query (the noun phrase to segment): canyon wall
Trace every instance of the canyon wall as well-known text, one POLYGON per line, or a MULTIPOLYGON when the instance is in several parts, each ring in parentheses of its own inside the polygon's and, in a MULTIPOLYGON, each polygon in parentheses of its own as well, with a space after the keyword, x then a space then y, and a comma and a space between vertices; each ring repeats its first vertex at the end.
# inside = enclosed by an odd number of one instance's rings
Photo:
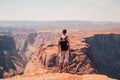
MULTIPOLYGON (((120 34, 109 32, 99 32, 99 35, 98 32, 94 33, 88 33, 89 35, 84 34, 77 32, 79 33, 70 34, 69 37, 70 35, 71 52, 70 63, 69 65, 70 69, 70 73, 83 74, 87 74, 98 73, 102 74, 107 75, 110 77, 120 79, 120 74, 119 76, 120 71, 119 67, 120 67, 119 63, 120 59, 120 34), (105 34, 106 33, 108 34, 105 34)), ((45 43, 36 49, 36 52, 33 58, 30 62, 34 62, 34 60, 38 60, 39 63, 42 63, 43 66, 48 69, 53 71, 54 72, 58 72, 59 60, 59 54, 57 50, 57 40, 56 40, 45 43)))
MULTIPOLYGON (((79 49, 84 47, 87 46, 83 43, 85 42, 82 42, 83 38, 82 34, 76 33, 68 35, 70 36, 71 49, 71 53, 69 68, 70 66, 70 73, 81 74, 89 74, 96 73, 96 71, 94 67, 92 62, 91 61, 91 60, 79 49)), ((30 74, 30 70, 32 74, 33 70, 28 69, 29 66, 32 65, 32 68, 39 64, 41 64, 38 66, 44 66, 44 68, 45 68, 52 71, 53 72, 58 72, 59 70, 59 56, 60 54, 58 53, 57 46, 57 39, 50 41, 37 47, 36 50, 35 54, 28 64, 26 69, 25 72, 29 72, 30 74)))
POLYGON ((88 56, 94 64, 96 67, 96 69, 99 73, 107 75, 114 78, 119 78, 120 80, 120 34, 97 34, 91 37, 86 38, 85 41, 88 45, 88 48, 85 49, 84 47, 85 52, 86 56, 87 54, 88 56))
POLYGON ((16 43, 16 47, 18 50, 18 54, 23 58, 26 63, 32 58, 35 52, 36 47, 41 45, 42 44, 46 43, 44 42, 55 40, 53 39, 57 38, 58 34, 50 32, 37 32, 35 33, 28 33, 18 34, 14 36, 15 41, 16 43))
POLYGON ((19 74, 23 73, 25 66, 25 64, 20 56, 18 55, 14 39, 11 37, 6 36, 4 35, 0 35, 0 76, 1 78, 5 77, 9 77, 19 74))

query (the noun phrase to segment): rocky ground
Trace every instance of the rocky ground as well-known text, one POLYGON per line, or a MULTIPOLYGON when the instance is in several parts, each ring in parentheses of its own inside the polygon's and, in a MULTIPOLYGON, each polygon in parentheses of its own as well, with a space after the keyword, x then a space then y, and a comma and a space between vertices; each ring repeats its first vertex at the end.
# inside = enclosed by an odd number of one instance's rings
POLYGON ((37 59, 35 60, 36 59, 30 61, 32 62, 28 64, 25 71, 23 75, 18 75, 14 77, 11 78, 1 79, 0 80, 116 80, 118 79, 113 79, 106 76, 107 75, 93 74, 79 75, 67 73, 62 72, 64 73, 62 73, 54 72, 50 70, 45 69, 43 65, 42 67, 40 63, 38 65, 38 60, 37 59), (33 66, 35 67, 32 67, 33 66))

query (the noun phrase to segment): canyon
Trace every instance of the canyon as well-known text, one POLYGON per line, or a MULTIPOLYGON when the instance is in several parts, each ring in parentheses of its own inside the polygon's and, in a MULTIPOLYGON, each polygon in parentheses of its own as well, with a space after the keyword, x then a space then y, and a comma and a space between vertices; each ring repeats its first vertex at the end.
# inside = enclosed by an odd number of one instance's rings
MULTIPOLYGON (((53 23, 49 25, 47 25, 48 23, 41 24, 47 27, 44 27, 47 28, 51 25, 52 26, 50 29, 40 30, 37 26, 36 30, 31 28, 28 30, 24 29, 24 31, 20 30, 20 32, 17 32, 17 30, 13 32, 9 30, 3 31, 0 33, 0 58, 2 62, 0 62, 0 77, 6 79, 0 79, 1 80, 30 80, 39 80, 37 79, 44 80, 73 80, 115 80, 120 79, 120 71, 119 67, 120 67, 119 63, 120 59, 119 57, 120 53, 120 28, 116 28, 106 29, 89 29, 85 28, 85 24, 88 26, 88 24, 84 23, 84 29, 77 29, 80 27, 76 27, 83 24, 73 23, 78 26, 74 27, 76 28, 65 27, 68 28, 68 35, 70 38, 71 52, 71 56, 69 61, 69 65, 70 71, 69 73, 62 72, 64 73, 58 73, 59 71, 59 54, 57 50, 57 40, 59 36, 60 38, 62 28, 57 28, 61 30, 54 29, 56 30, 51 30, 58 24, 53 23)), ((72 25, 74 24, 70 25, 69 22, 64 23, 60 22, 61 26, 65 24, 67 24, 64 26, 74 26, 72 25)), ((119 26, 118 22, 116 25, 111 24, 113 25, 111 26, 119 26)))
POLYGON ((25 68, 25 64, 22 59, 17 53, 17 51, 14 39, 11 37, 6 36, 4 35, 0 35, 0 78, 9 77, 14 76, 18 74, 22 74, 25 68))

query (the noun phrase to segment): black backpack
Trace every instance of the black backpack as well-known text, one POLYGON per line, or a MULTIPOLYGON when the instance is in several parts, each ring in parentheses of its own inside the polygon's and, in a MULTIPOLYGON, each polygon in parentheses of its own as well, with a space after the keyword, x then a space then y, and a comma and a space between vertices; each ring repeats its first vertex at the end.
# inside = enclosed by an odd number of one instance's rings
POLYGON ((68 45, 67 36, 64 38, 60 37, 60 42, 61 50, 63 51, 67 51, 68 49, 68 45))

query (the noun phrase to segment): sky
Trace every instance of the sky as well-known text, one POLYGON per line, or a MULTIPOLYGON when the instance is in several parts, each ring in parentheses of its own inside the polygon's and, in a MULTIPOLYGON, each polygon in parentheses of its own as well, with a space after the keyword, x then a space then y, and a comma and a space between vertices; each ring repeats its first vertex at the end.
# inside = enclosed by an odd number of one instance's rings
POLYGON ((64 20, 75 20, 98 21, 109 21, 120 22, 120 0, 0 0, 0 20, 32 20, 43 21, 47 20, 47 21, 64 20))

